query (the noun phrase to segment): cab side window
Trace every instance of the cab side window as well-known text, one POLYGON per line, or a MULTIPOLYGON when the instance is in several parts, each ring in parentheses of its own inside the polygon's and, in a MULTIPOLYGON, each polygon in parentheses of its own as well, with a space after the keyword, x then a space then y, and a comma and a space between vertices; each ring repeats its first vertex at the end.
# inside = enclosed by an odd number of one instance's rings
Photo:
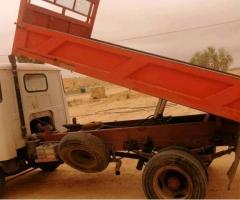
POLYGON ((45 74, 25 74, 24 77, 24 83, 26 91, 30 93, 39 92, 44 92, 48 90, 48 83, 47 78, 45 74))

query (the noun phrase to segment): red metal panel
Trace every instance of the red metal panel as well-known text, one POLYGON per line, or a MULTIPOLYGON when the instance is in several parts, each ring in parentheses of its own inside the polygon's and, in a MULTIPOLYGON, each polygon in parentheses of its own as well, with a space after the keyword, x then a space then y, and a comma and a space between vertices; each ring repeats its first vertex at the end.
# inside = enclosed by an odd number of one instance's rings
MULTIPOLYGON (((44 9, 37 9, 43 17, 34 25, 25 20, 24 16, 29 7, 26 0, 22 0, 22 2, 13 50, 13 54, 29 56, 39 60, 65 68, 90 76, 110 82, 148 94, 157 97, 161 98, 210 113, 228 118, 236 121, 240 121, 240 79, 232 75, 209 70, 178 61, 137 51, 91 39, 85 33, 80 31, 79 37, 75 37, 76 34, 66 30, 64 24, 73 21, 68 17, 62 16, 58 18, 60 25, 62 19, 62 29, 40 25, 45 23, 47 16, 53 16, 51 12, 44 9)), ((92 21, 91 27, 89 33, 90 33, 94 22, 92 21)), ((79 22, 80 29, 82 22, 79 22)))
MULTIPOLYGON (((30 24, 47 28, 54 30, 63 32, 78 36, 87 37, 85 38, 90 38, 92 31, 97 11, 99 2, 99 0, 73 0, 72 3, 73 8, 68 8, 63 5, 59 4, 58 1, 44 0, 38 0, 32 1, 22 0, 19 19, 19 24, 24 23, 30 24), (90 6, 86 14, 81 13, 76 10, 75 7, 77 1, 82 1, 89 2, 90 6), (46 9, 47 5, 48 7, 55 6, 50 10, 46 9)), ((69 1, 65 1, 66 3, 69 1)))

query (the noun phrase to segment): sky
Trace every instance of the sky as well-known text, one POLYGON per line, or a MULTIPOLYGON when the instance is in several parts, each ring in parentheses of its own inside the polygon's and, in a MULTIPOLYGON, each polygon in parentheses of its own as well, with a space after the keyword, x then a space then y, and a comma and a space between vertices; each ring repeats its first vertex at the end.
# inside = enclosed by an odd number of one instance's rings
MULTIPOLYGON (((94 28, 92 37, 102 40, 145 51, 185 61, 189 61, 192 55, 197 51, 204 49, 209 46, 226 49, 233 55, 234 59, 233 67, 240 67, 240 0, 116 0, 101 0, 96 21, 94 28), (206 28, 201 28, 191 29, 195 27, 202 27, 209 26, 206 28)), ((11 52, 11 48, 14 35, 15 26, 14 23, 17 18, 19 4, 19 0, 9 0, 4 2, 0 8, 1 15, 0 22, 0 63, 8 61, 6 56, 11 52)))

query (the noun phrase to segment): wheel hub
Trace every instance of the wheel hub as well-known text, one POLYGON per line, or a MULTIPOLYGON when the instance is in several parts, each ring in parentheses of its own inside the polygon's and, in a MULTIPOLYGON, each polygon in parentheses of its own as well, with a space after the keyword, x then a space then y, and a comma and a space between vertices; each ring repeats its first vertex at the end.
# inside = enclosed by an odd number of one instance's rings
POLYGON ((171 190, 176 190, 180 189, 181 185, 181 184, 180 180, 176 177, 169 177, 167 180, 167 187, 171 190))
POLYGON ((154 177, 154 181, 153 188, 156 193, 159 197, 163 197, 167 199, 182 198, 186 198, 190 197, 193 190, 193 184, 191 178, 181 169, 177 167, 173 166, 165 166, 167 167, 160 168, 154 177))

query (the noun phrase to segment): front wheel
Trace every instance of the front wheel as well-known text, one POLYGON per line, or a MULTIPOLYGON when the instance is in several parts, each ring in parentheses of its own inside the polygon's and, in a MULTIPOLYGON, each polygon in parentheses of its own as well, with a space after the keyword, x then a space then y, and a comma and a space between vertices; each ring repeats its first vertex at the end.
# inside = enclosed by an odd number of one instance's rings
POLYGON ((57 163, 43 163, 45 164, 40 164, 39 167, 40 169, 46 172, 52 172, 56 170, 59 166, 61 164, 57 163))
POLYGON ((191 154, 183 150, 171 149, 167 149, 169 150, 162 151, 155 155, 148 163, 144 170, 143 175, 143 187, 146 197, 150 199, 172 199, 176 198, 187 199, 200 199, 204 198, 206 194, 207 180, 207 176, 204 168, 200 161, 191 154))

